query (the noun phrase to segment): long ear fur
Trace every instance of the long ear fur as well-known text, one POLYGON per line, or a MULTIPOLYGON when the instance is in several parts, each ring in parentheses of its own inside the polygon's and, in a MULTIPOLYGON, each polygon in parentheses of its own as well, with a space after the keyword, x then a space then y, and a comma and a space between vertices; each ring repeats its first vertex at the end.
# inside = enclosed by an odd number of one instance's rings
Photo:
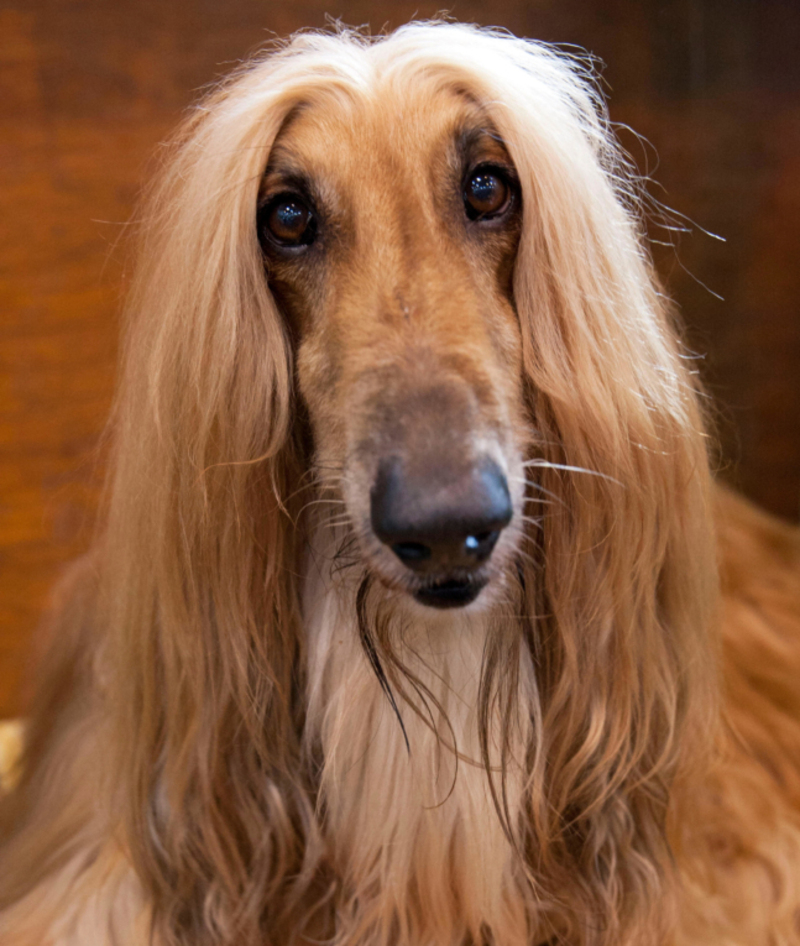
POLYGON ((303 876, 303 850, 314 851, 314 837, 302 837, 312 821, 297 762, 299 659, 302 643, 295 583, 296 553, 289 488, 302 469, 299 447, 292 439, 292 360, 285 329, 267 290, 253 223, 258 187, 270 144, 282 121, 281 103, 247 99, 240 85, 220 91, 190 122, 146 215, 145 250, 131 302, 132 324, 116 421, 118 441, 109 517, 104 615, 109 631, 109 696, 113 700, 122 801, 133 857, 165 926, 204 941, 211 930, 224 941, 256 941, 246 909, 256 884, 270 906, 280 903, 285 875, 303 876))

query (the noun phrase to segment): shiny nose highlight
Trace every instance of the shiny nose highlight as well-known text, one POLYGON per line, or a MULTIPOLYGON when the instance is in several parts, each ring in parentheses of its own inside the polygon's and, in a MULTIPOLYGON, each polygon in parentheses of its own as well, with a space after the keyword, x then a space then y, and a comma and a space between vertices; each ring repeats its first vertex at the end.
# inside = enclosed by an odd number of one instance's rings
POLYGON ((493 460, 485 458, 448 481, 437 471, 437 476, 407 475, 399 458, 391 458, 381 464, 371 494, 371 521, 374 532, 408 568, 420 573, 443 573, 475 569, 489 558, 501 532, 511 520, 513 512, 507 481, 503 473, 493 460))

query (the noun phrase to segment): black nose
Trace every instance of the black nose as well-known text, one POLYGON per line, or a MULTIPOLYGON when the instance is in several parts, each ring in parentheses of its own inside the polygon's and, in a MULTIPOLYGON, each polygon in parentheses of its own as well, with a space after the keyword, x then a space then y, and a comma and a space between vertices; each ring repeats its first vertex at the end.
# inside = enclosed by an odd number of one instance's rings
POLYGON ((432 475, 405 476, 400 459, 393 458, 381 464, 371 495, 371 521, 374 532, 406 566, 417 572, 444 575, 454 570, 461 572, 475 568, 489 558, 501 532, 511 520, 513 511, 506 478, 495 462, 487 457, 450 480, 437 471, 432 475))

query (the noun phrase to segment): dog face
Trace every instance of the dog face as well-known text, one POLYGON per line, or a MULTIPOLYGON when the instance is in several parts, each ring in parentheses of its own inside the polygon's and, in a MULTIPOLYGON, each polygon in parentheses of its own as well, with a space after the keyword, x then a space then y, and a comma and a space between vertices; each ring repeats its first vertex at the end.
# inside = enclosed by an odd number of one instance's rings
POLYGON ((480 108, 468 98, 449 90, 384 90, 370 98, 341 97, 296 110, 286 122, 272 150, 260 193, 258 227, 270 286, 284 312, 296 342, 298 386, 310 414, 320 480, 342 497, 365 562, 383 583, 431 607, 467 606, 507 565, 521 530, 523 432, 520 332, 512 295, 514 261, 521 228, 522 193, 509 153, 480 108))

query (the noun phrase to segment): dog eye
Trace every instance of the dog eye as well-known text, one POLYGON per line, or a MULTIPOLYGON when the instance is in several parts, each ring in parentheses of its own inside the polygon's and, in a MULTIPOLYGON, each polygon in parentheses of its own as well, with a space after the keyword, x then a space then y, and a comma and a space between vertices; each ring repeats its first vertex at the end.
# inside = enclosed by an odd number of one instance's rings
POLYGON ((463 195, 466 213, 470 220, 477 220, 496 217, 509 207, 512 195, 512 190, 507 180, 499 169, 485 167, 476 169, 469 177, 466 182, 463 195))
POLYGON ((280 194, 258 212, 258 228, 262 246, 265 239, 281 247, 299 247, 311 244, 316 236, 316 218, 303 199, 293 194, 280 194))

